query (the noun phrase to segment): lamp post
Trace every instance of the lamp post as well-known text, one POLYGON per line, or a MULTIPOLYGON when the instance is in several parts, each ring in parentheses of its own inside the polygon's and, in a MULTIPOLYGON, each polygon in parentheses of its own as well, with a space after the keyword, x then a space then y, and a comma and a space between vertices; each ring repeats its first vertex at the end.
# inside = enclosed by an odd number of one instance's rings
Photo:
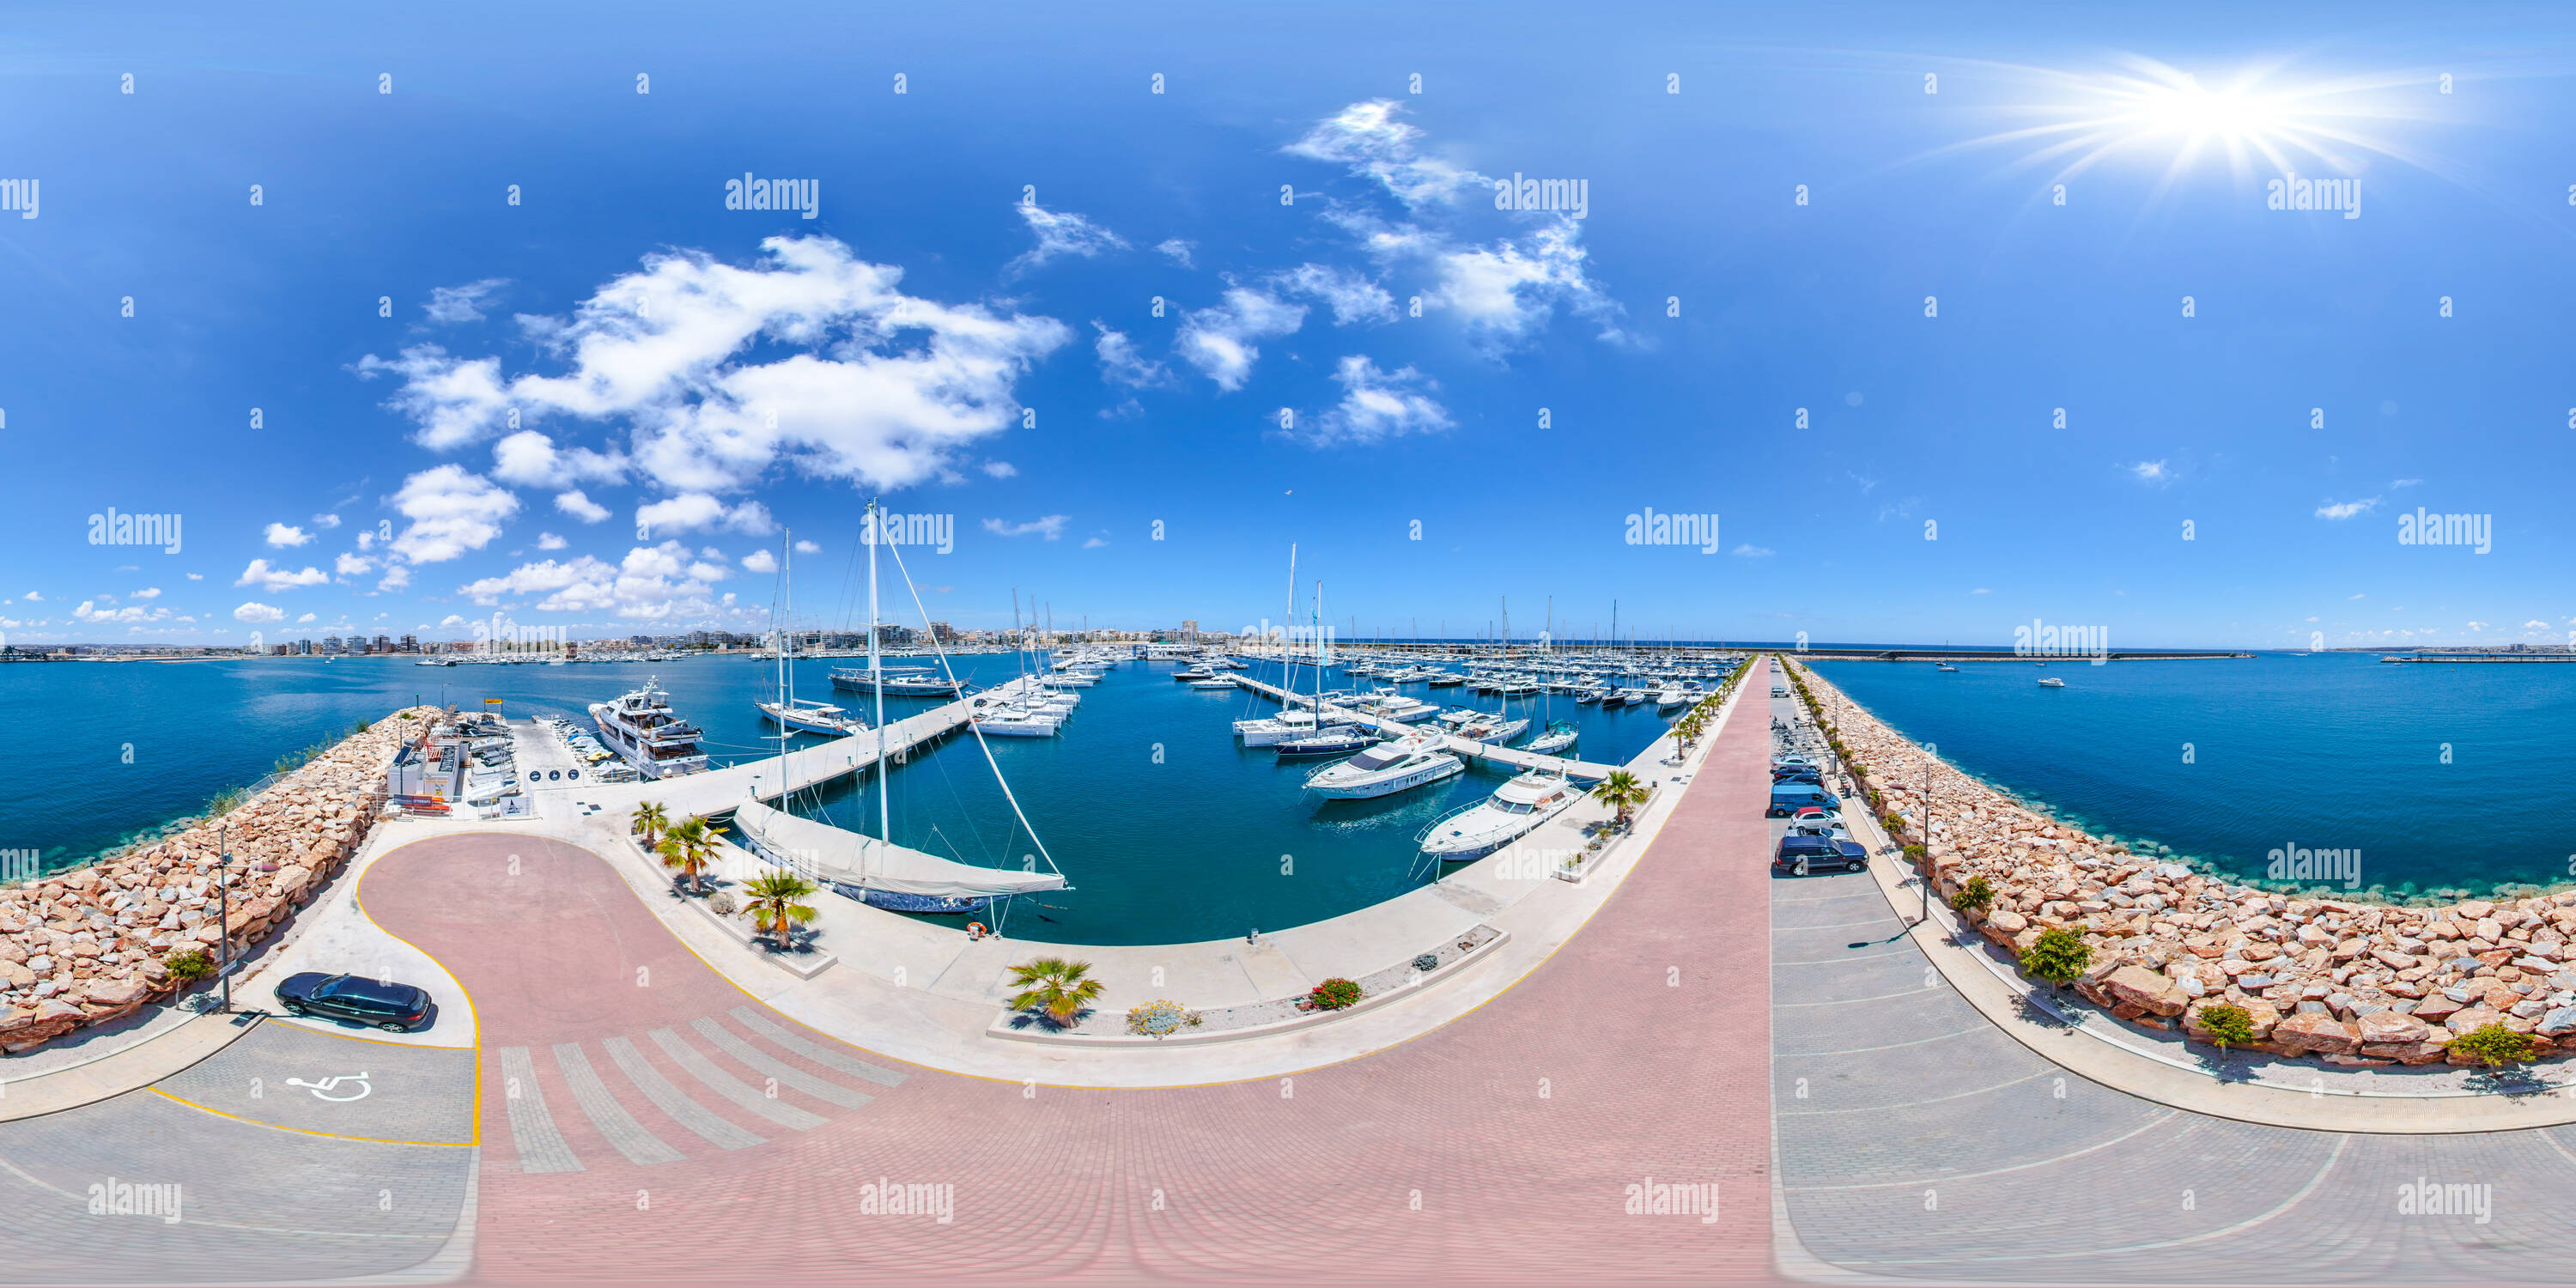
POLYGON ((218 975, 221 994, 221 1010, 228 1014, 231 1010, 230 975, 231 959, 229 917, 229 872, 232 856, 229 846, 229 828, 227 824, 218 832, 222 852, 219 867, 219 910, 218 925, 221 949, 218 975))

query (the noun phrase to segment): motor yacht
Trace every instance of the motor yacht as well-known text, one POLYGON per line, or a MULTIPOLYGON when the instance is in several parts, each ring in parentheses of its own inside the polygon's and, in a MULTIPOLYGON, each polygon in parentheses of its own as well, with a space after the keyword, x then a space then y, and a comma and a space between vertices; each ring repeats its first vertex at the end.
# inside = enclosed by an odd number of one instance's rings
POLYGON ((700 744, 704 732, 671 712, 667 692, 658 687, 658 677, 651 677, 646 685, 611 702, 591 703, 588 709, 599 731, 600 741, 647 778, 659 779, 703 772, 708 768, 708 758, 700 744))
POLYGON ((1462 759, 1443 750, 1438 736, 1424 732, 1372 747, 1347 760, 1316 771, 1305 780, 1305 788, 1330 799, 1368 799, 1381 797, 1435 782, 1465 772, 1462 759))
POLYGON ((1492 852, 1530 832, 1574 803, 1583 791, 1563 776, 1532 771, 1515 777, 1487 797, 1432 824, 1420 837, 1422 852, 1450 862, 1466 861, 1492 852))
POLYGON ((1270 746, 1290 738, 1299 737, 1316 732, 1317 724, 1314 713, 1298 710, 1289 710, 1272 717, 1235 720, 1232 729, 1246 747, 1270 746))
POLYGON ((2061 688, 2065 687, 2065 683, 2062 679, 2054 677, 2046 677, 2038 680, 2039 687, 2061 688))

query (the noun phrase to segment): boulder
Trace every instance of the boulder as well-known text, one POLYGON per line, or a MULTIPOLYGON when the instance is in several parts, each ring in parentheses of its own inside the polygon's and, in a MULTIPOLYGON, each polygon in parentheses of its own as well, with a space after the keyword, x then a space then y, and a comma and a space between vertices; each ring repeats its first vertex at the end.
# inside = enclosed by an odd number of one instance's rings
POLYGON ((2349 1055, 2356 1054, 2361 1044, 2356 1026, 2335 1019, 2329 1014, 2300 1012, 2283 1020, 2271 1031, 2270 1040, 2273 1044, 2295 1051, 2349 1055))
POLYGON ((2463 1008, 2463 1003, 2455 999, 2446 992, 2435 992, 2427 996, 2418 1004, 2413 1013, 2417 1018, 2434 1023, 2442 1022, 2463 1008))
POLYGON ((2431 1035, 2430 1026, 2422 1019, 2392 1011, 2380 1011, 2361 1016, 2354 1025, 2364 1046, 2384 1044, 2420 1044, 2428 1041, 2431 1035))
POLYGON ((2102 990, 2120 1002, 2139 1007, 2142 1011, 2161 1016, 2182 1015, 2191 999, 2170 979, 2139 966, 2121 966, 2102 978, 2102 990))

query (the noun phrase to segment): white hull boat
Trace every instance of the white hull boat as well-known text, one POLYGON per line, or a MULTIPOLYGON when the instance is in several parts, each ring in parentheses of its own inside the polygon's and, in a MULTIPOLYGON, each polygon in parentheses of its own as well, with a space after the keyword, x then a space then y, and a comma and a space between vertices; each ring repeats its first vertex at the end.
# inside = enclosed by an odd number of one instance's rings
POLYGON ((1305 780, 1305 788, 1329 799, 1372 799, 1419 787, 1464 772, 1464 762, 1441 749, 1437 735, 1417 734, 1369 749, 1348 760, 1320 769, 1305 780))
POLYGON ((1583 791, 1562 776, 1534 772, 1516 776, 1487 798, 1433 824, 1422 836, 1422 852, 1450 862, 1466 861, 1497 850, 1540 826, 1578 800, 1583 791))

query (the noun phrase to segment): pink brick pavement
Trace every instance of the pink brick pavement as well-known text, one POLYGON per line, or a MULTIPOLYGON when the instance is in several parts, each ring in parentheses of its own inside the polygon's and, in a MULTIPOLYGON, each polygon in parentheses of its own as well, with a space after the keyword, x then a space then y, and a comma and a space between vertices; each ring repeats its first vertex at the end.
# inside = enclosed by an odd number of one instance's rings
POLYGON ((1386 1052, 1297 1074, 1288 1098, 1276 1079, 1168 1091, 1036 1090, 867 1058, 913 1075, 863 1108, 841 1109, 781 1093, 834 1121, 801 1135, 766 1124, 702 1093, 697 1098, 770 1142, 721 1152, 668 1122, 601 1058, 597 1039, 629 1035, 686 1090, 697 1092, 643 1037, 747 1002, 668 935, 604 861, 572 847, 523 837, 464 836, 411 845, 376 864, 365 877, 365 905, 378 922, 440 959, 471 992, 485 1029, 484 1147, 476 1278, 493 1283, 797 1283, 975 1281, 1362 1283, 1708 1282, 1770 1279, 1767 880, 1765 676, 1758 662, 1747 699, 1632 877, 1572 942, 1515 987, 1459 1020, 1386 1052), (579 1041, 635 1117, 690 1158, 645 1168, 611 1153, 556 1079, 549 1044, 579 1041), (521 1174, 491 1051, 531 1046, 553 1116, 586 1172, 521 1174), (859 1214, 858 1186, 876 1178, 955 1185, 955 1222, 859 1214), (1717 1181, 1721 1219, 1622 1214, 1628 1184, 1717 1181))

